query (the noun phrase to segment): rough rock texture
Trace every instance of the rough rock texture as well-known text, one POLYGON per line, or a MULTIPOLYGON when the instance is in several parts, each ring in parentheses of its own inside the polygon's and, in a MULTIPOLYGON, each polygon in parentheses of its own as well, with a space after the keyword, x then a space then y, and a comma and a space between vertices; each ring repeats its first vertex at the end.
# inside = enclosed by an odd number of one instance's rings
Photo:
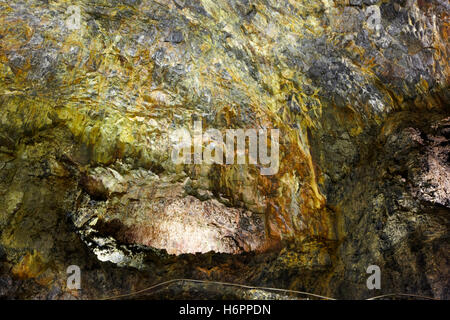
POLYGON ((161 249, 165 249, 171 254, 192 253, 214 251, 218 252, 237 253, 262 249, 265 239, 265 229, 264 222, 259 216, 249 211, 227 207, 216 200, 208 200, 202 201, 192 196, 185 194, 183 185, 168 181, 162 181, 155 175, 151 177, 157 180, 152 182, 150 177, 140 178, 138 172, 132 172, 131 177, 124 178, 110 168, 108 173, 103 170, 97 170, 96 174, 90 176, 86 184, 91 189, 98 184, 94 177, 109 178, 108 183, 116 188, 121 182, 129 184, 127 192, 122 195, 115 196, 113 201, 92 201, 88 195, 81 202, 76 217, 75 225, 80 228, 89 220, 96 219, 95 226, 104 234, 109 234, 121 242, 128 243, 137 243, 161 249))
MULTIPOLYGON (((438 0, 351 1, 235 0, 113 0, 80 0, 69 3, 80 9, 79 26, 67 1, 0 1, 0 297, 50 299, 95 298, 126 293, 172 278, 205 279, 307 291, 342 298, 362 298, 392 292, 420 294, 449 299, 450 125, 449 58, 449 3, 438 0), (204 128, 279 128, 280 166, 277 175, 263 176, 255 165, 176 165, 171 159, 170 131, 181 127, 191 131, 195 120, 201 120, 204 128), (71 290, 66 287, 66 267, 77 264, 82 270, 82 290, 71 290), (367 290, 367 266, 379 265, 382 272, 382 290, 367 290)), ((219 286, 191 286, 181 283, 154 297, 264 297, 243 291, 226 292, 219 286)))

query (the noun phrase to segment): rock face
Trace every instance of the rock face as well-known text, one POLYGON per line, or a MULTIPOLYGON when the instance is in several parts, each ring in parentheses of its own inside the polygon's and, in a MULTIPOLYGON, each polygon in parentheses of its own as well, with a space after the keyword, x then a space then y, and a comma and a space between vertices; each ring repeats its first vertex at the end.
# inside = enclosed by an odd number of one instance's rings
MULTIPOLYGON (((119 241, 126 243, 137 243, 161 249, 165 249, 171 254, 192 253, 214 251, 218 252, 237 253, 262 249, 265 242, 265 231, 264 222, 259 215, 240 209, 227 207, 216 200, 208 200, 202 201, 192 196, 185 194, 183 185, 168 181, 161 181, 157 175, 138 177, 139 173, 132 172, 126 183, 129 187, 123 195, 116 195, 113 201, 92 201, 88 195, 83 199, 77 212, 75 226, 81 227, 88 221, 95 217, 97 229, 101 230, 103 234, 109 234, 119 241)), ((117 172, 115 178, 110 172, 114 172, 109 168, 109 172, 97 169, 96 173, 101 175, 99 179, 107 177, 110 173, 110 185, 116 187, 124 180, 117 172)), ((97 185, 94 174, 87 183, 87 186, 97 185)))
MULTIPOLYGON (((155 283, 176 278, 204 279, 299 290, 341 298, 358 299, 393 292, 417 294, 449 299, 450 127, 449 59, 449 4, 438 0, 353 1, 229 0, 135 0, 107 0, 47 1, 0 1, 0 297, 50 299, 95 298, 132 292, 155 283), (176 164, 172 159, 171 131, 182 128, 192 133, 199 120, 203 129, 279 129, 279 169, 274 175, 261 175, 258 164, 176 164), (366 268, 375 264, 381 269, 381 290, 368 290, 366 268), (78 265, 82 273, 80 290, 68 288, 66 270, 69 265, 78 265)), ((270 294, 210 286, 173 284, 167 291, 144 298, 189 297, 280 298, 270 294)))

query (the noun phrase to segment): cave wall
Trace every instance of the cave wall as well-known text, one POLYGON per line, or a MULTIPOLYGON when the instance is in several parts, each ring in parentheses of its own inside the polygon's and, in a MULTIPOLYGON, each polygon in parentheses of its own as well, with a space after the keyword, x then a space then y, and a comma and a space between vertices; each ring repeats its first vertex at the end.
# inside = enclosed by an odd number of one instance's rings
POLYGON ((448 298, 448 251, 449 178, 448 3, 441 1, 137 1, 71 1, 81 10, 80 24, 73 29, 67 22, 73 14, 66 1, 31 1, 0 1, 0 161, 0 257, 2 265, 2 295, 13 297, 95 297, 113 290, 128 291, 143 284, 176 276, 224 280, 305 290, 345 298, 364 298, 373 294, 365 286, 367 265, 376 264, 383 270, 383 292, 401 291, 448 298), (263 176, 254 165, 175 165, 170 159, 170 130, 182 127, 191 131, 195 120, 201 120, 204 128, 278 128, 280 132, 280 170, 273 176, 263 176), (65 288, 65 267, 76 263, 87 273, 81 294, 65 288), (185 235, 196 231, 163 226, 164 219, 170 215, 180 226, 198 222, 206 233, 193 243, 185 235), (174 257, 146 245, 176 253, 215 250, 240 256, 217 254, 174 257), (371 10, 379 10, 381 19, 375 27, 371 10), (204 236, 216 242, 200 243, 204 236))

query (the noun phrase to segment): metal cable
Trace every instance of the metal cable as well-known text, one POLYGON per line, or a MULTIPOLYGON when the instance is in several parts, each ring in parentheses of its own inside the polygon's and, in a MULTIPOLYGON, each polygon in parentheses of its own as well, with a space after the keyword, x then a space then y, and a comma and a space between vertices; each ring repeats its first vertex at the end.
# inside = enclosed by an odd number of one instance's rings
MULTIPOLYGON (((174 279, 162 282, 146 288, 131 293, 113 296, 100 299, 101 300, 110 300, 133 296, 142 293, 149 291, 156 288, 171 284, 171 283, 182 282, 200 283, 209 284, 216 284, 228 286, 232 286, 244 288, 249 289, 255 289, 268 291, 272 291, 292 293, 304 295, 322 299, 327 300, 337 300, 337 299, 321 295, 295 290, 284 289, 268 287, 251 286, 242 284, 225 282, 204 280, 188 279, 178 278, 180 279, 174 279)), ((397 293, 393 293, 372 297, 364 300, 375 300, 387 297, 391 297, 400 296, 420 298, 424 299, 433 300, 440 300, 435 298, 431 297, 413 294, 397 293)))

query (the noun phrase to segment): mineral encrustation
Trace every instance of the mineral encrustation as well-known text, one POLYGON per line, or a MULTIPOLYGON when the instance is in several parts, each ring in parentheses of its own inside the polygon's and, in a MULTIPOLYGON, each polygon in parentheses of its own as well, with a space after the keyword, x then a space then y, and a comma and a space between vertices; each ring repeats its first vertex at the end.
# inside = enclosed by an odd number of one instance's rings
MULTIPOLYGON (((300 290, 336 298, 361 299, 388 293, 408 293, 449 300, 450 277, 449 256, 450 179, 449 2, 442 0, 20 0, 0 0, 0 299, 93 299, 130 293, 163 281, 184 278, 300 290), (203 129, 279 129, 279 167, 275 175, 261 175, 259 164, 175 163, 171 157, 171 131, 179 129, 193 130, 193 124, 200 121, 203 129), (366 284, 370 265, 378 266, 381 272, 381 289, 369 290, 366 284), (69 285, 67 267, 78 266, 81 272, 80 290, 69 285)), ((245 290, 209 284, 181 282, 139 298, 297 298, 258 290, 245 290)))

